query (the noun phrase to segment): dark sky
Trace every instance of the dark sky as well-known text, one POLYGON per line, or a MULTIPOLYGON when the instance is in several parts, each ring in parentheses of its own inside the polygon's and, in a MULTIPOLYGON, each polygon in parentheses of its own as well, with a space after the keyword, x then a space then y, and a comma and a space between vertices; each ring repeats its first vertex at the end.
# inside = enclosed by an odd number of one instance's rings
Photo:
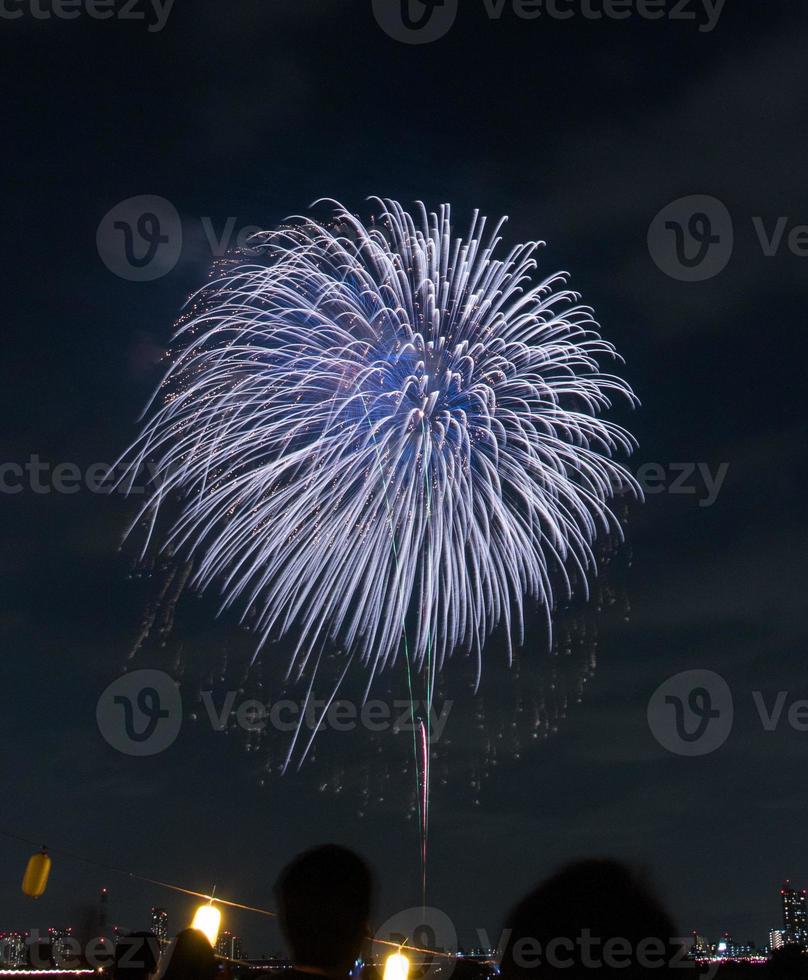
MULTIPOLYGON (((646 462, 730 466, 716 500, 706 507, 704 483, 692 476, 693 493, 659 492, 632 511, 627 531, 633 560, 621 583, 632 613, 604 618, 595 677, 555 738, 505 764, 476 807, 468 794, 435 794, 430 831, 429 900, 451 916, 464 939, 478 926, 496 932, 509 905, 542 876, 571 857, 607 853, 647 867, 681 927, 763 940, 779 919, 777 887, 786 876, 807 885, 805 762, 808 736, 785 723, 765 732, 752 696, 808 698, 805 611, 805 280, 808 259, 789 247, 789 230, 808 221, 804 166, 808 155, 808 13, 802 0, 729 1, 710 32, 702 6, 689 3, 696 20, 590 19, 576 3, 572 19, 520 20, 507 3, 499 20, 488 17, 483 0, 462 0, 452 30, 430 43, 404 44, 383 32, 367 0, 178 0, 159 32, 141 20, 36 18, 28 1, 17 19, 3 18, 4 326, 4 462, 110 463, 136 434, 136 419, 158 378, 155 362, 189 293, 203 283, 212 259, 203 224, 271 227, 326 195, 361 210, 369 194, 453 205, 462 225, 473 208, 510 216, 507 240, 544 239, 543 269, 565 268, 622 354, 643 407, 629 418, 641 445, 631 468, 646 462), (724 745, 697 759, 669 753, 654 739, 645 716, 650 695, 670 676, 691 669, 717 671, 733 691, 736 724, 724 745), (168 199, 182 218, 183 244, 177 265, 152 282, 130 281, 109 271, 95 241, 100 222, 118 202, 144 193, 168 199), (702 282, 678 281, 648 252, 648 227, 666 204, 691 195, 709 195, 726 205, 734 228, 734 248, 727 266, 702 282), (787 229, 775 254, 759 240, 783 217, 787 229)), ((360 849, 375 865, 381 886, 377 920, 419 902, 414 826, 389 809, 357 818, 355 800, 324 797, 294 778, 259 788, 245 754, 224 737, 185 727, 172 748, 147 760, 124 757, 100 738, 95 701, 124 664, 143 612, 144 594, 118 544, 134 505, 116 495, 38 493, 27 483, 19 493, 3 495, 2 604, 4 681, 0 731, 3 828, 48 842, 56 857, 51 886, 36 907, 18 892, 28 848, 0 839, 0 929, 68 922, 103 883, 110 887, 115 921, 142 928, 147 905, 165 900, 179 926, 190 905, 152 888, 59 858, 59 847, 154 877, 272 907, 271 883, 295 851, 330 838, 360 849)), ((255 953, 276 943, 271 926, 245 914, 232 922, 255 953)), ((197 631, 209 622, 206 607, 195 614, 197 631)))

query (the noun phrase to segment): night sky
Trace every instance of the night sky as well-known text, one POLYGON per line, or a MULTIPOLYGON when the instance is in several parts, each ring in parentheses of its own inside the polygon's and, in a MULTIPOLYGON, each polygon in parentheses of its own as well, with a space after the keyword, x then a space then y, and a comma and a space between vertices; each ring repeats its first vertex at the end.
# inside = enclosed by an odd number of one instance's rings
MULTIPOLYGON (((30 3, 6 5, 23 16, 4 19, 4 138, 4 463, 111 463, 134 437, 178 314, 190 293, 205 281, 213 257, 204 229, 271 227, 328 195, 367 215, 369 194, 453 205, 460 231, 474 210, 510 216, 505 240, 543 239, 542 271, 565 269, 622 355, 642 408, 620 415, 640 440, 630 468, 653 462, 666 468, 661 490, 631 509, 619 579, 622 613, 602 616, 597 672, 554 738, 505 763, 475 805, 469 793, 435 793, 430 825, 429 903, 448 912, 465 942, 479 926, 495 935, 509 906, 542 876, 574 856, 611 855, 646 867, 681 929, 767 941, 767 928, 781 924, 777 889, 785 877, 808 886, 805 768, 808 735, 786 722, 766 732, 753 699, 808 698, 805 612, 805 250, 793 228, 808 222, 805 169, 808 152, 808 13, 802 0, 729 1, 714 26, 695 0, 686 8, 696 19, 590 19, 577 2, 571 19, 521 19, 507 3, 499 19, 488 17, 483 0, 462 0, 452 29, 430 43, 406 44, 385 34, 367 0, 177 0, 160 31, 144 2, 145 20, 35 17, 30 3), (698 668, 723 676, 734 697, 735 725, 724 744, 700 758, 670 754, 654 738, 645 715, 651 694, 671 675, 698 668), (102 219, 118 203, 139 194, 165 197, 182 217, 182 248, 175 266, 149 282, 122 278, 105 265, 102 219), (724 202, 735 232, 727 266, 702 281, 682 281, 648 248, 649 227, 663 207, 694 194, 724 202), (729 467, 714 501, 700 475, 729 467), (702 465, 673 493, 675 464, 702 465), (782 217, 779 247, 768 244, 782 217)), ((0 838, 0 929, 71 924, 101 885, 109 886, 112 920, 143 929, 150 904, 166 904, 177 929, 194 902, 60 857, 60 848, 152 877, 273 908, 272 883, 291 854, 329 839, 357 848, 374 864, 380 885, 376 921, 419 902, 417 836, 394 809, 371 810, 361 820, 347 795, 325 798, 307 781, 290 778, 258 786, 248 756, 228 737, 186 725, 171 749, 145 760, 118 754, 98 733, 95 702, 124 665, 142 616, 149 586, 131 576, 133 552, 119 547, 137 503, 115 494, 37 492, 26 477, 17 493, 3 493, 3 709, 0 713, 2 829, 48 843, 56 858, 48 891, 36 906, 18 891, 29 847, 0 838)), ((204 601, 183 614, 168 642, 193 663, 195 635, 227 632, 204 601)), ((229 921, 253 954, 279 945, 273 924, 245 913, 229 921)), ((504 671, 501 644, 493 643, 490 670, 504 671)))

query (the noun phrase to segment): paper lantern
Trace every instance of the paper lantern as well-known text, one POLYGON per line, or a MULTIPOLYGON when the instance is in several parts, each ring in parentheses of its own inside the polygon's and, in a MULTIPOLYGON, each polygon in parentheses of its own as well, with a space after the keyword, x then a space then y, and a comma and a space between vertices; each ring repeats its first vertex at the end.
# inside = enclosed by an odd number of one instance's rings
POLYGON ((200 931, 206 936, 212 947, 215 947, 221 923, 221 914, 218 908, 211 903, 197 907, 197 909, 190 927, 200 931))
POLYGON ((407 957, 399 951, 389 955, 385 961, 384 976, 384 980, 407 980, 409 968, 409 961, 407 957))
POLYGON ((52 863, 51 859, 43 846, 41 851, 31 856, 26 867, 21 886, 24 894, 33 898, 37 898, 43 894, 46 888, 52 863))

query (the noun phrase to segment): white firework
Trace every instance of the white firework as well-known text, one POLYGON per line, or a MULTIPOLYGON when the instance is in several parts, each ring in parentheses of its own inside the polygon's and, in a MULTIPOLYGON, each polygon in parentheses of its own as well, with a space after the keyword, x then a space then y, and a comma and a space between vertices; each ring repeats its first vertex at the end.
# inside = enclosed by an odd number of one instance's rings
POLYGON ((371 678, 404 651, 413 666, 439 669, 455 649, 481 658, 485 639, 502 623, 511 641, 523 642, 525 602, 543 605, 549 626, 556 591, 565 595, 597 571, 593 545, 597 535, 621 530, 608 504, 617 487, 639 489, 615 456, 632 451, 635 441, 625 429, 601 417, 616 396, 636 401, 625 380, 601 371, 599 359, 619 359, 561 273, 535 281, 537 241, 519 245, 497 258, 503 218, 486 238, 486 219, 475 213, 467 239, 453 238, 449 205, 429 214, 421 204, 414 217, 394 201, 377 201, 379 213, 369 226, 337 204, 333 222, 300 219, 258 237, 261 260, 235 267, 200 290, 176 336, 178 343, 141 435, 126 456, 132 474, 150 460, 156 478, 140 518, 149 516, 151 538, 159 510, 179 495, 181 506, 161 544, 195 559, 194 587, 220 589, 224 607, 236 605, 264 642, 293 632, 297 639, 290 668, 303 669, 310 656, 327 643, 362 661, 371 678))

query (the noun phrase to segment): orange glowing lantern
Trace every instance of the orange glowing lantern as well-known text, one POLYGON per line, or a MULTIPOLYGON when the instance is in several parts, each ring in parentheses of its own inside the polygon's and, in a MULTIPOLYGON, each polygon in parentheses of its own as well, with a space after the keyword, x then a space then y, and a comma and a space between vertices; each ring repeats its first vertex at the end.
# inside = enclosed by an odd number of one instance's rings
POLYGON ((22 892, 29 897, 38 898, 43 894, 46 888, 51 868, 52 862, 44 846, 41 851, 31 856, 26 867, 22 882, 22 892))
POLYGON ((407 980, 409 971, 409 959, 400 951, 390 954, 385 961, 384 972, 384 980, 407 980))
POLYGON ((221 923, 221 914, 218 908, 211 903, 197 907, 192 923, 190 927, 201 932, 205 935, 212 946, 215 947, 221 923))

